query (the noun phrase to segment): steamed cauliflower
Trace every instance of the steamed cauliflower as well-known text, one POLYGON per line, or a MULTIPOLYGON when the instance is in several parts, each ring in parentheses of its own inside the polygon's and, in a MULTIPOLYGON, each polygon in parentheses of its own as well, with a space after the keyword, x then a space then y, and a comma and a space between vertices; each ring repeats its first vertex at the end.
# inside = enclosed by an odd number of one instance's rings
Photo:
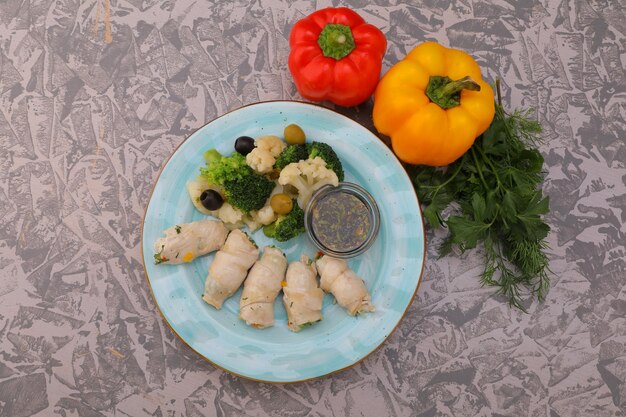
POLYGON ((261 174, 265 174, 272 170, 277 157, 287 145, 278 137, 273 135, 267 135, 256 138, 255 147, 246 157, 246 162, 252 169, 261 174))
POLYGON ((277 216, 272 207, 268 205, 264 207, 257 212, 256 212, 254 216, 258 221, 261 225, 267 225, 275 221, 277 216))
POLYGON ((244 219, 244 213, 225 201, 222 206, 217 210, 211 212, 211 214, 223 221, 229 227, 231 225, 241 225, 241 223, 244 219))
POLYGON ((268 225, 276 220, 277 216, 271 207, 268 205, 257 211, 251 211, 249 215, 245 216, 243 220, 250 230, 250 231, 254 232, 262 226, 268 225))
POLYGON ((264 207, 263 207, 257 211, 252 211, 244 217, 243 221, 248 227, 252 232, 263 226, 273 223, 277 219, 277 215, 272 208, 270 204, 271 197, 274 195, 282 192, 283 188, 280 184, 276 185, 276 186, 267 200, 264 207))
POLYGON ((212 215, 212 212, 205 208, 200 201, 200 197, 203 191, 209 189, 213 189, 221 193, 221 190, 216 186, 210 184, 207 180, 202 177, 199 177, 195 180, 189 181, 186 185, 190 198, 193 204, 197 210, 206 215, 212 215))
POLYGON ((253 232, 257 230, 261 227, 261 224, 253 218, 251 214, 245 216, 243 221, 250 231, 251 232, 253 232))
POLYGON ((323 159, 319 157, 313 158, 289 164, 281 171, 278 181, 282 186, 290 185, 296 188, 298 192, 297 202, 301 208, 305 208, 313 193, 325 185, 332 185, 337 186, 339 181, 336 173, 329 169, 323 159))

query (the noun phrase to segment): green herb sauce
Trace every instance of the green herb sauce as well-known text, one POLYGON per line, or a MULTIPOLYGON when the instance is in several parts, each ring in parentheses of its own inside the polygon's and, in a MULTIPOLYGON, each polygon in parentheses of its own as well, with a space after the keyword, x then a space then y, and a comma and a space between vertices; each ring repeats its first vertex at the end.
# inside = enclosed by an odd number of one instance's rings
POLYGON ((369 209, 359 198, 349 193, 341 192, 335 192, 322 197, 312 211, 312 226, 313 232, 319 241, 330 250, 337 252, 349 252, 358 248, 366 242, 371 229, 371 223, 369 209))

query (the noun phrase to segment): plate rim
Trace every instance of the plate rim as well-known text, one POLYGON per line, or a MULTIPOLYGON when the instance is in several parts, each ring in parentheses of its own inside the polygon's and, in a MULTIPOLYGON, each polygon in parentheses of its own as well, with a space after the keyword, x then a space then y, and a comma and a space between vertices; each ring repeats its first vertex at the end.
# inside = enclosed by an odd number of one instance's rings
MULTIPOLYGON (((426 260, 427 247, 426 230, 423 212, 416 191, 413 187, 411 195, 415 197, 420 214, 423 234, 423 245, 422 264, 415 289, 408 302, 406 307, 398 321, 377 346, 357 360, 341 368, 322 374, 299 380, 279 381, 265 380, 244 375, 220 366, 191 346, 175 329, 163 313, 154 293, 147 270, 143 248, 145 222, 148 211, 156 186, 160 179, 163 171, 183 144, 199 131, 215 121, 229 114, 251 106, 268 103, 296 103, 319 108, 329 111, 366 129, 375 136, 373 132, 362 124, 338 111, 316 103, 294 100, 277 99, 260 101, 246 104, 225 112, 202 125, 186 136, 176 147, 162 164, 152 186, 148 200, 145 206, 140 229, 140 246, 141 260, 145 278, 155 306, 163 321, 183 344, 214 367, 237 377, 257 382, 270 384, 283 385, 307 382, 339 373, 359 364, 381 348, 396 330, 405 317, 414 301, 422 281, 426 260)), ((392 157, 400 164, 402 173, 406 176, 410 183, 413 183, 402 163, 392 150, 392 157)), ((383 141, 383 145, 387 146, 383 141)))

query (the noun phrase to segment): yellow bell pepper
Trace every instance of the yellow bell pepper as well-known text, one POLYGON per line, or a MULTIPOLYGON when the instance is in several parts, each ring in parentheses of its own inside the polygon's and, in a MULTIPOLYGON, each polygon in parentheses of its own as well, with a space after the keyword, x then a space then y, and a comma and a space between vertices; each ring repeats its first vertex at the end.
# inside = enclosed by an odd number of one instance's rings
POLYGON ((390 137, 394 153, 405 163, 438 166, 447 165, 455 161, 471 147, 477 137, 487 129, 493 119, 495 110, 493 89, 482 79, 478 64, 466 53, 459 50, 444 47, 434 42, 425 42, 415 48, 401 61, 392 67, 384 76, 378 85, 374 97, 373 122, 379 132, 390 137))

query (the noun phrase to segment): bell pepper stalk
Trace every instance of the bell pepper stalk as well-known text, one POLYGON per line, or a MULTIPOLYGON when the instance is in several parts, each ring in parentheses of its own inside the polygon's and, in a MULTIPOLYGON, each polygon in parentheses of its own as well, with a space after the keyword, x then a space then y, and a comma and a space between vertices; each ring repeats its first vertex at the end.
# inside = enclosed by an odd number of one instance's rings
POLYGON ((378 132, 390 137, 393 150, 400 160, 408 164, 439 166, 449 165, 463 155, 472 145, 477 137, 489 127, 495 114, 494 94, 492 89, 482 78, 479 66, 471 56, 462 51, 445 47, 434 42, 426 42, 417 46, 402 60, 393 66, 383 77, 377 87, 374 97, 373 121, 378 132))
POLYGON ((290 43, 289 68, 297 88, 302 97, 314 101, 330 101, 341 106, 353 106, 363 103, 373 94, 380 77, 382 62, 387 43, 384 35, 378 28, 365 22, 363 18, 349 8, 326 8, 315 12, 295 23, 290 33, 290 43))

